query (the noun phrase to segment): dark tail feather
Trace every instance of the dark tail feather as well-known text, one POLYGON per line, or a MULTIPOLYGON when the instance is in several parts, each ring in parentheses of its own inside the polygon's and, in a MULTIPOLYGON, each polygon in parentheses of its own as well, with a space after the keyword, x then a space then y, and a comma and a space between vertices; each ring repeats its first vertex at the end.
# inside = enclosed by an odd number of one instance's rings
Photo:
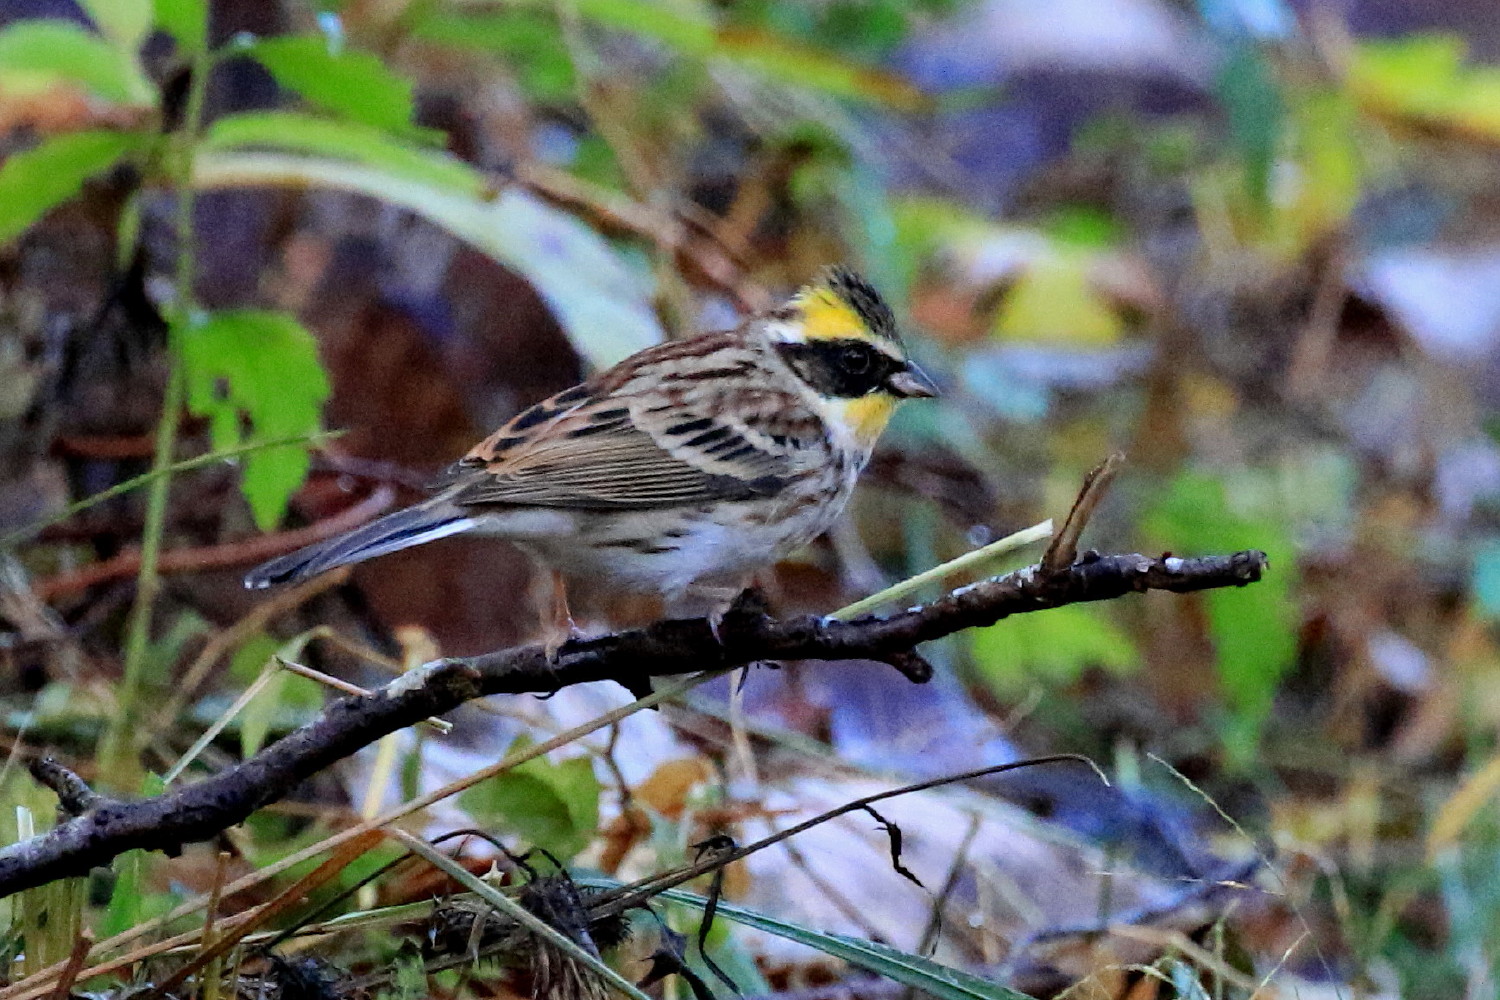
POLYGON ((444 499, 434 499, 390 514, 331 539, 311 545, 260 565, 245 575, 244 584, 247 588, 262 589, 279 584, 298 582, 337 567, 363 561, 381 555, 415 546, 466 530, 473 525, 472 518, 444 499))

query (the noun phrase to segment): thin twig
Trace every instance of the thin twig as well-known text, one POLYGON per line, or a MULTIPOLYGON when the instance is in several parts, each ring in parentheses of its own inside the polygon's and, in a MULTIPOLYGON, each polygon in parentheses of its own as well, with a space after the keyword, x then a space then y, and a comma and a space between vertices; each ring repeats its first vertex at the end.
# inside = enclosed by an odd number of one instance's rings
MULTIPOLYGON (((368 497, 347 509, 304 528, 253 537, 218 545, 161 552, 156 563, 156 572, 162 574, 206 571, 256 563, 352 529, 384 512, 395 500, 395 490, 388 484, 380 484, 368 497)), ((33 588, 39 598, 48 601, 112 580, 132 576, 143 566, 146 550, 144 546, 141 550, 124 552, 110 559, 88 565, 76 571, 41 580, 33 588)))
POLYGON ((83 815, 106 801, 105 797, 96 792, 78 775, 50 756, 44 756, 29 763, 29 770, 34 780, 53 791, 58 796, 60 812, 65 816, 74 817, 83 815))
POLYGON ((175 462, 164 469, 150 471, 101 491, 69 505, 57 512, 0 537, 0 549, 10 548, 38 535, 47 528, 66 521, 80 513, 109 500, 153 483, 164 476, 170 476, 272 449, 293 446, 314 446, 341 436, 342 431, 326 431, 316 433, 257 441, 175 462))
POLYGON ((1079 541, 1093 514, 1112 484, 1124 462, 1124 454, 1114 453, 1089 472, 1062 528, 1054 538, 1042 561, 1043 573, 1062 573, 1077 560, 1079 541))
POLYGON ((1027 767, 1066 762, 1081 764, 1092 769, 1107 787, 1108 779, 1091 759, 1077 754, 1056 754, 975 769, 916 782, 858 798, 747 845, 714 853, 710 858, 642 879, 635 883, 604 890, 593 899, 592 918, 621 914, 640 905, 662 892, 751 855, 845 814, 861 810, 880 801, 934 788, 998 774, 1027 767))
MULTIPOLYGON (((286 658, 277 656, 276 660, 281 668, 345 694, 361 697, 367 697, 372 693, 365 688, 286 658)), ((424 719, 420 724, 428 727, 441 734, 446 735, 452 731, 452 724, 442 719, 424 719)))

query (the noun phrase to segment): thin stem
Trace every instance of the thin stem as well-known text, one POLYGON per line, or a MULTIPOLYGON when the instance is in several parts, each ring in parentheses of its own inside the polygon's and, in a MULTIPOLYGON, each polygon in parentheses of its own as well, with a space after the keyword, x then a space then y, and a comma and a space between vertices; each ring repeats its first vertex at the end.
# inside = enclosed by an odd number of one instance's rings
POLYGON ((879 592, 831 613, 828 617, 841 620, 848 620, 870 612, 884 604, 909 596, 928 584, 987 563, 1006 553, 1052 536, 1053 522, 1049 519, 1038 524, 1014 533, 980 548, 969 552, 899 582, 879 592))
POLYGON ((159 470, 152 470, 91 495, 64 508, 0 538, 0 549, 10 548, 38 535, 47 528, 66 521, 80 513, 108 500, 181 472, 189 471, 266 450, 293 445, 317 445, 341 436, 343 431, 322 431, 311 434, 296 435, 252 442, 204 454, 170 464, 159 470))
POLYGON ((124 667, 116 705, 99 750, 99 771, 104 784, 122 791, 134 787, 140 764, 126 735, 132 731, 150 639, 152 610, 160 587, 158 568, 168 495, 170 459, 175 446, 177 426, 183 399, 183 376, 174 350, 171 358, 161 418, 157 430, 152 471, 157 474, 149 490, 135 600, 128 621, 124 667))
POLYGON ((132 789, 138 782, 140 765, 133 738, 151 631, 153 605, 161 587, 158 570, 178 427, 184 399, 185 381, 181 363, 181 340, 194 312, 193 282, 196 269, 194 250, 192 168, 212 58, 206 50, 193 55, 185 114, 168 161, 169 178, 176 193, 177 255, 175 277, 175 297, 169 329, 168 368, 161 415, 156 432, 152 471, 155 477, 150 484, 135 599, 129 618, 123 672, 116 706, 99 749, 100 774, 107 784, 122 790, 132 789))

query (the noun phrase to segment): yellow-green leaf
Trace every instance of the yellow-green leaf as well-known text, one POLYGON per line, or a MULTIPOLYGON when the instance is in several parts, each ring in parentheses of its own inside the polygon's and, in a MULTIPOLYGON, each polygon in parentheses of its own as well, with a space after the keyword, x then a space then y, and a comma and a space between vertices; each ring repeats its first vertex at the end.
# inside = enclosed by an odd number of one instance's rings
POLYGON ((1073 347, 1092 348, 1110 346, 1118 341, 1123 332, 1123 321, 1093 286, 1090 277, 1091 253, 1058 246, 1053 252, 1038 255, 1023 271, 1007 294, 994 320, 994 331, 1001 339, 1040 342, 1073 347))
POLYGON ((80 0, 82 6, 101 34, 123 53, 135 54, 150 28, 153 20, 153 0, 80 0))
POLYGON ((360 193, 417 212, 526 278, 544 299, 578 351, 595 367, 605 367, 662 339, 663 333, 653 307, 650 277, 630 268, 617 250, 584 223, 519 189, 505 189, 494 195, 472 193, 417 180, 400 172, 337 160, 252 152, 203 153, 194 160, 195 182, 201 187, 272 185, 321 186, 360 193))
POLYGON ((1349 58, 1345 85, 1370 110, 1434 125, 1444 125, 1473 132, 1490 139, 1500 139, 1500 67, 1465 67, 1466 43, 1458 35, 1424 34, 1393 40, 1372 41, 1355 44, 1349 58))
POLYGON ((410 180, 449 189, 476 199, 485 196, 488 186, 481 174, 445 152, 410 146, 379 129, 356 122, 333 120, 293 111, 259 111, 226 116, 215 121, 199 146, 199 150, 269 149, 337 158, 392 172, 410 180))
POLYGON ((717 36, 714 52, 738 64, 754 69, 780 82, 823 91, 839 97, 881 104, 903 111, 921 111, 931 106, 930 98, 909 82, 891 73, 854 63, 836 54, 798 42, 787 37, 756 29, 724 29, 717 36))
POLYGON ((121 104, 146 105, 155 102, 155 89, 142 72, 133 53, 121 51, 105 39, 72 22, 48 19, 18 21, 0 31, 0 91, 44 89, 62 83, 72 83, 105 100, 121 104))
POLYGON ((88 131, 52 137, 32 149, 12 155, 0 163, 0 245, 10 242, 57 205, 78 194, 85 180, 106 170, 141 143, 139 137, 126 133, 103 131, 88 131))
POLYGON ((1039 678, 1064 684, 1076 678, 1085 668, 1094 667, 1120 672, 1138 667, 1139 656, 1133 639, 1107 618, 1103 609, 1085 605, 1070 605, 1034 614, 1014 616, 993 626, 970 631, 970 651, 977 673, 993 690, 1009 696, 1039 678))
POLYGON ((207 0, 155 0, 155 20, 158 27, 173 37, 180 48, 186 53, 194 53, 202 50, 206 44, 207 26, 207 0))

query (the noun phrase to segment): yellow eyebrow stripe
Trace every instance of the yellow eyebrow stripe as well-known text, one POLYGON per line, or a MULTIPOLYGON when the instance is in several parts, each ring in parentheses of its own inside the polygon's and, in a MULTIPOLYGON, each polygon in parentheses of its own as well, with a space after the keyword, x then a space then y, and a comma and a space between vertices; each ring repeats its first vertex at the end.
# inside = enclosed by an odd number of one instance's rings
POLYGON ((816 288, 806 292, 797 300, 803 315, 803 335, 806 340, 829 339, 852 339, 871 340, 872 336, 865 323, 854 309, 836 294, 824 288, 816 288))

